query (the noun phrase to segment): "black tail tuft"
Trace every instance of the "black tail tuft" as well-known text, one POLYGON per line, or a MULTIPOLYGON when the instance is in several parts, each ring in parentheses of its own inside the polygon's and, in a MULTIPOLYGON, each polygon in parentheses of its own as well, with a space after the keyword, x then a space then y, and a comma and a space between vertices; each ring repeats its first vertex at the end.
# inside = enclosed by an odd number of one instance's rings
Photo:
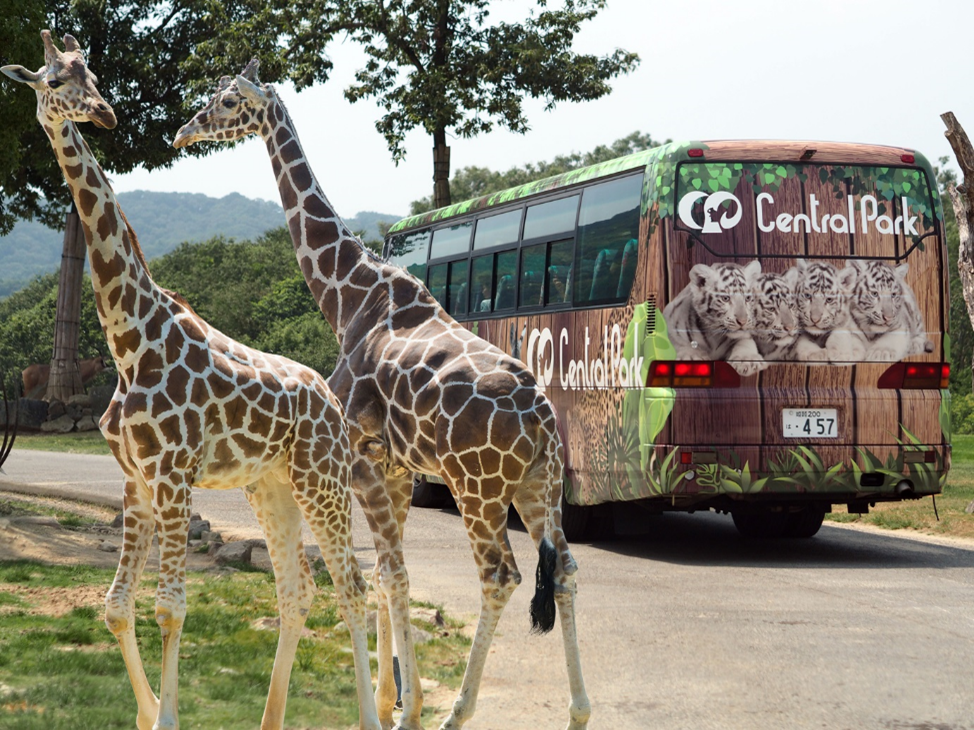
POLYGON ((530 613, 532 628, 532 633, 541 634, 549 633, 554 626, 556 613, 555 604, 555 585, 554 578, 557 556, 556 550, 549 538, 544 537, 539 546, 539 560, 536 576, 536 590, 531 602, 530 613))

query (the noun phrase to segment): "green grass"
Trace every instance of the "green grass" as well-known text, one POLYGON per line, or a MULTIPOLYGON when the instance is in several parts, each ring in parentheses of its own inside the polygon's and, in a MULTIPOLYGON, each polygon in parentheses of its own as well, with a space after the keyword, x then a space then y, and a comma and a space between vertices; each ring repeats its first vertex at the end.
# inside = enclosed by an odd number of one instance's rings
MULTIPOLYGON (((952 462, 947 481, 942 494, 936 497, 936 513, 932 497, 913 501, 879 503, 872 507, 868 515, 858 515, 839 512, 828 515, 828 519, 838 522, 858 522, 888 529, 912 529, 931 534, 974 539, 974 514, 967 514, 964 509, 974 501, 974 435, 954 435, 952 439, 952 462)), ((836 509, 845 510, 838 505, 836 509)))
POLYGON ((100 431, 95 431, 61 434, 27 433, 18 433, 15 442, 15 447, 22 449, 81 454, 112 455, 108 445, 100 431))
MULTIPOLYGON (((59 617, 32 608, 47 596, 65 595, 70 587, 101 585, 107 590, 114 571, 78 566, 49 566, 25 562, 0 562, 0 683, 10 688, 0 698, 0 727, 10 730, 108 729, 133 727, 137 708, 118 647, 103 623, 103 604, 79 605, 59 617)), ((180 645, 179 684, 180 723, 182 727, 255 728, 260 724, 276 647, 277 631, 259 631, 251 627, 256 618, 277 616, 273 577, 268 573, 238 572, 222 575, 189 573, 187 588, 188 613, 180 645)), ((344 728, 357 724, 357 701, 354 685, 354 669, 348 635, 331 630, 340 619, 331 587, 320 589, 307 623, 316 636, 301 640, 291 677, 286 721, 288 727, 344 728)), ((437 680, 457 688, 470 642, 449 622, 445 634, 417 648, 420 666, 437 680)), ((161 639, 153 615, 155 575, 146 575, 137 604, 137 636, 150 683, 158 688, 161 639)))
POLYGON ((80 515, 75 512, 60 508, 26 500, 22 500, 14 497, 0 499, 0 517, 4 517, 28 514, 33 515, 45 515, 55 517, 61 526, 67 528, 79 528, 98 523, 96 518, 80 515))

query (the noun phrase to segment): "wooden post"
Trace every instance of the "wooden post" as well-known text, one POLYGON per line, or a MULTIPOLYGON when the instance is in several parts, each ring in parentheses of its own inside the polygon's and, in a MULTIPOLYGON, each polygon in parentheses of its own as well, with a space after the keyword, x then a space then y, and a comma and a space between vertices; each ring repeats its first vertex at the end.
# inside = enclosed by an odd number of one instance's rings
POLYGON ((65 402, 73 395, 83 392, 78 356, 81 292, 83 282, 86 245, 83 229, 76 208, 72 205, 71 211, 67 214, 60 272, 56 316, 54 344, 48 384, 44 400, 58 400, 65 402))

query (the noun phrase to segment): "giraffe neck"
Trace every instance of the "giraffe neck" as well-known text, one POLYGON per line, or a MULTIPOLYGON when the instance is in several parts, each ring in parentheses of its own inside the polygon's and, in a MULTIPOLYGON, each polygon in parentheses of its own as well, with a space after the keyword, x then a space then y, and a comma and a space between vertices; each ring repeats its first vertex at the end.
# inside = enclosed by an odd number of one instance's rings
POLYGON ((40 119, 48 135, 80 216, 88 251, 92 282, 99 319, 121 376, 147 346, 154 332, 160 331, 163 314, 160 304, 165 298, 158 286, 152 281, 136 243, 129 234, 128 227, 107 177, 73 122, 59 119, 40 119))
POLYGON ((324 194, 310 167, 289 114, 275 92, 271 91, 271 101, 260 131, 268 150, 291 237, 302 272, 326 319, 341 341, 350 322, 366 301, 371 302, 379 277, 375 276, 382 261, 365 248, 335 211, 324 194))

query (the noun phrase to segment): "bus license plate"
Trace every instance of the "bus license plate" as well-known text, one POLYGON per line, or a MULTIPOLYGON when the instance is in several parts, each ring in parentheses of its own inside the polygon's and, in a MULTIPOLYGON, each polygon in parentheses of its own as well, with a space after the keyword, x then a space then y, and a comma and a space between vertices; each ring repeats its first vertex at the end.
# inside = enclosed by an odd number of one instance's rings
POLYGON ((787 438, 837 438, 837 409, 819 408, 805 408, 797 409, 789 408, 783 410, 783 436, 787 438))

